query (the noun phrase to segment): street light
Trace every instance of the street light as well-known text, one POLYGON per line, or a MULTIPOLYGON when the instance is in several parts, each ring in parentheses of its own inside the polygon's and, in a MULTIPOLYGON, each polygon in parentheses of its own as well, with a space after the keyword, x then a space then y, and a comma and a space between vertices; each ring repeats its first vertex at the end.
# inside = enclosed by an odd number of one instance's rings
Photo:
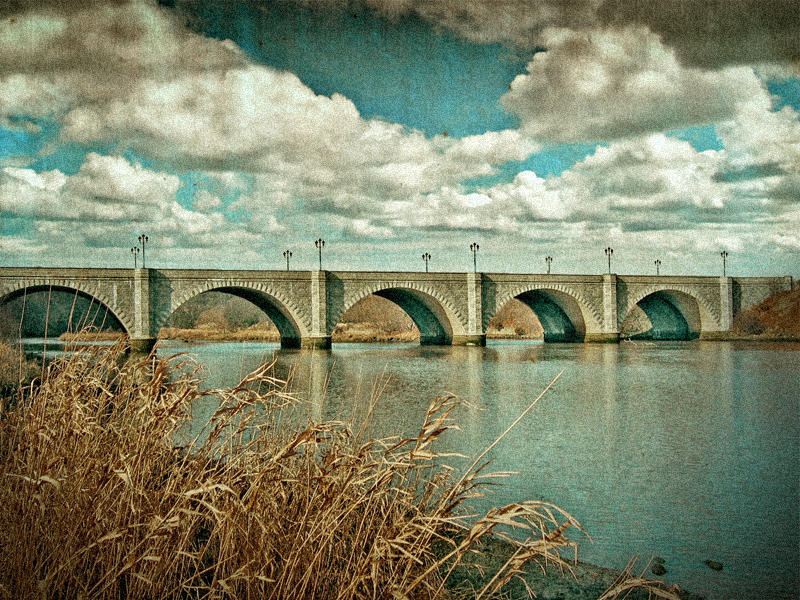
POLYGON ((547 265, 547 274, 550 274, 551 270, 551 264, 553 260, 552 257, 548 256, 545 259, 545 261, 547 265))
POLYGON ((661 264, 662 264, 660 260, 658 260, 658 259, 654 261, 654 263, 656 267, 656 275, 658 276, 660 273, 659 269, 660 269, 661 264))
POLYGON ((283 255, 286 260, 286 270, 289 271, 289 260, 292 256, 292 252, 287 249, 287 250, 283 252, 283 255))
POLYGON ((476 256, 479 249, 479 245, 477 243, 473 243, 470 245, 470 249, 473 253, 474 272, 477 273, 477 260, 476 256))
POLYGON ((142 249, 142 256, 143 268, 146 268, 145 255, 145 245, 149 240, 148 236, 147 236, 143 234, 138 237, 138 241, 141 243, 142 249))
POLYGON ((138 246, 131 248, 131 252, 134 258, 134 267, 136 270, 137 266, 137 260, 139 251, 140 251, 138 246))
POLYGON ((609 247, 605 248, 605 253, 608 258, 608 273, 611 274, 611 258, 613 254, 613 248, 609 247))
POLYGON ((422 254, 422 259, 425 263, 425 272, 428 273, 428 263, 431 258, 430 254, 426 252, 422 254))
POLYGON ((727 276, 726 275, 726 260, 728 256, 728 255, 727 251, 723 251, 719 254, 722 258, 723 264, 723 277, 727 276))
POLYGON ((319 252, 319 269, 321 272, 322 268, 322 249, 325 245, 325 241, 323 239, 319 238, 319 239, 315 241, 315 246, 318 248, 319 252))

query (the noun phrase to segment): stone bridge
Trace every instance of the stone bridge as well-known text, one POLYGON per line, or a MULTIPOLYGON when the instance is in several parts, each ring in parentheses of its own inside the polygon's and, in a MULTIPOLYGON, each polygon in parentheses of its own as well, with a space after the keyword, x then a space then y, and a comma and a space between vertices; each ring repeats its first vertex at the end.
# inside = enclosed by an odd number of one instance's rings
POLYGON ((487 324, 514 297, 532 308, 542 324, 546 341, 585 342, 618 342, 622 322, 637 305, 644 310, 653 325, 649 335, 655 339, 725 339, 737 314, 776 293, 793 288, 791 276, 750 278, 661 276, 387 272, 128 269, 42 268, 0 267, 0 304, 34 291, 68 290, 103 304, 127 332, 135 349, 150 349, 160 329, 179 306, 203 292, 214 290, 245 298, 264 310, 280 330, 282 347, 330 347, 332 331, 346 310, 371 293, 386 298, 404 309, 419 328, 422 344, 485 344, 487 324))

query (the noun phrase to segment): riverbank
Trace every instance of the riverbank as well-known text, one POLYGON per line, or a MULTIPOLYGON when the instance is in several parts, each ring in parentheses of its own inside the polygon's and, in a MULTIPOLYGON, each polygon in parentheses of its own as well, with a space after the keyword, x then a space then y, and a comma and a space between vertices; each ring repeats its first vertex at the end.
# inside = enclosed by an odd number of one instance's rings
MULTIPOLYGON (((504 591, 511 598, 526 598, 528 589, 532 590, 540 600, 597 600, 604 597, 608 599, 618 597, 633 600, 642 600, 662 597, 659 593, 666 592, 682 600, 704 600, 703 596, 697 595, 670 584, 667 575, 665 584, 656 591, 635 588, 634 580, 655 582, 661 578, 652 574, 652 568, 662 560, 657 558, 652 562, 645 560, 632 561, 626 570, 613 569, 580 562, 570 564, 570 570, 562 570, 552 567, 546 570, 532 564, 525 567, 524 574, 508 583, 504 591), (630 590, 624 590, 626 585, 632 586, 630 590), (619 597, 613 594, 619 592, 619 597)), ((479 587, 486 578, 477 576, 481 569, 489 573, 509 559, 513 549, 501 540, 491 540, 474 560, 479 569, 457 574, 451 583, 452 589, 470 589, 479 587)))
MULTIPOLYGON (((159 332, 158 339, 165 340, 192 341, 255 341, 276 343, 280 341, 280 335, 277 329, 258 324, 245 329, 231 330, 208 328, 183 328, 165 327, 159 332)), ((419 333, 416 328, 399 330, 387 329, 372 323, 346 323, 337 325, 332 334, 332 342, 337 343, 413 343, 419 341, 419 333)), ((58 340, 67 342, 82 341, 117 341, 123 336, 116 332, 92 332, 70 333, 60 335, 58 340)), ((524 335, 517 335, 512 331, 493 331, 486 334, 488 339, 508 340, 517 339, 541 339, 541 337, 524 335)))

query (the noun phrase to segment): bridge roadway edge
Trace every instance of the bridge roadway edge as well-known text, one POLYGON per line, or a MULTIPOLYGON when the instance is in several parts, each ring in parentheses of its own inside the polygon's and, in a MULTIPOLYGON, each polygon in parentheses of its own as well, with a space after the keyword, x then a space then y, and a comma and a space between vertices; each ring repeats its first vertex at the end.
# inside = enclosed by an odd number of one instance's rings
POLYGON ((796 287, 792 277, 742 277, 571 275, 464 273, 288 271, 243 270, 50 268, 0 267, 0 302, 22 294, 21 290, 56 288, 75 291, 97 299, 111 311, 129 335, 132 349, 146 352, 152 350, 163 321, 189 296, 177 297, 179 277, 206 282, 201 291, 236 287, 268 291, 272 300, 284 304, 279 308, 296 320, 296 334, 282 337, 283 347, 330 348, 332 331, 346 306, 345 295, 349 295, 350 306, 359 298, 383 289, 406 289, 440 307, 437 316, 451 320, 447 343, 454 345, 486 345, 486 324, 506 302, 527 290, 539 290, 572 297, 582 314, 584 330, 576 341, 591 343, 619 343, 621 321, 644 295, 664 290, 686 295, 698 303, 704 320, 698 337, 703 340, 730 340, 734 316, 772 295, 796 287))

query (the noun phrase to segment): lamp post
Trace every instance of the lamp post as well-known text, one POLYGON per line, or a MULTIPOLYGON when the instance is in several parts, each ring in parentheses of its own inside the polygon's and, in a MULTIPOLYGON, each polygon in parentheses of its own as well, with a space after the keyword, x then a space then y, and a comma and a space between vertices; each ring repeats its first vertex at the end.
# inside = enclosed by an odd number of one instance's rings
POLYGON ((141 243, 142 251, 142 258, 143 268, 146 268, 145 253, 145 246, 149 239, 147 235, 142 234, 138 237, 138 241, 141 243))
POLYGON ((479 249, 479 245, 476 243, 472 243, 470 246, 470 250, 471 250, 473 254, 473 258, 474 272, 477 273, 477 260, 476 256, 479 249))
POLYGON ((654 261, 654 263, 656 267, 656 275, 659 276, 660 272, 661 261, 657 259, 657 260, 654 261))
POLYGON ((552 257, 548 256, 545 259, 545 261, 547 265, 547 274, 549 274, 551 273, 551 269, 552 257))
POLYGON ((287 250, 283 252, 283 255, 286 260, 286 270, 289 271, 289 260, 292 256, 292 252, 287 249, 287 250))
POLYGON ((138 246, 131 248, 131 252, 134 258, 134 268, 136 269, 138 265, 137 264, 138 255, 139 251, 140 251, 138 246))
POLYGON ((723 277, 727 276, 726 275, 726 260, 728 256, 728 255, 727 251, 723 251, 719 254, 722 258, 723 266, 723 277))
POLYGON ((605 248, 605 253, 608 258, 608 274, 611 274, 611 258, 613 254, 613 248, 609 247, 605 248))
POLYGON ((426 252, 422 254, 422 259, 425 263, 425 272, 427 273, 429 272, 428 267, 428 263, 431 258, 431 255, 426 252))
POLYGON ((325 241, 323 239, 319 238, 319 239, 315 241, 315 245, 318 249, 319 253, 319 269, 321 272, 322 268, 322 249, 325 245, 325 241))

